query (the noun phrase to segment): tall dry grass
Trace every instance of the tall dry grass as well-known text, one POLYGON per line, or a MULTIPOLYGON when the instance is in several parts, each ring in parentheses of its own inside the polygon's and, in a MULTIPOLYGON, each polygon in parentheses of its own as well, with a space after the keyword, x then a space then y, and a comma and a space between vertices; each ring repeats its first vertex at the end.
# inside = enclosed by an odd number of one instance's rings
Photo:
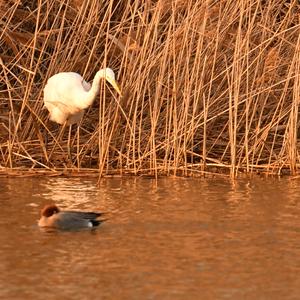
POLYGON ((87 1, 75 0, 70 1, 42 0, 36 1, 0 0, 0 165, 4 170, 28 168, 53 171, 67 169, 86 171, 93 170, 99 171, 100 175, 111 174, 162 174, 199 175, 221 169, 235 176, 239 171, 248 172, 262 171, 279 174, 286 170, 294 175, 299 168, 299 138, 300 56, 300 6, 298 1, 260 0, 201 0, 187 1, 181 0, 105 1, 91 0, 87 1), (119 97, 103 83, 100 95, 86 113, 80 124, 69 130, 49 121, 47 111, 43 110, 43 87, 50 76, 61 71, 76 71, 90 81, 98 69, 108 65, 115 70, 123 92, 123 97, 119 97))

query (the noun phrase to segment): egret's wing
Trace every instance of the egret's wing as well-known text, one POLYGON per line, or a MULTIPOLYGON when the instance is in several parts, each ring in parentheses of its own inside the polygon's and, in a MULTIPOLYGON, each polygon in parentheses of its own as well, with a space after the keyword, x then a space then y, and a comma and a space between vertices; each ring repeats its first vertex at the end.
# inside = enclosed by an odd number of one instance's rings
POLYGON ((77 108, 74 106, 69 105, 59 101, 45 101, 45 105, 47 108, 47 103, 49 103, 59 109, 64 113, 69 115, 70 114, 75 114, 80 112, 82 110, 79 108, 77 108))
POLYGON ((54 75, 48 79, 47 83, 44 89, 44 103, 45 107, 49 110, 50 114, 50 119, 62 125, 66 121, 70 124, 76 123, 80 120, 84 113, 83 109, 85 106, 80 104, 85 98, 87 92, 91 89, 91 85, 82 78, 79 74, 72 72, 63 72, 54 75))

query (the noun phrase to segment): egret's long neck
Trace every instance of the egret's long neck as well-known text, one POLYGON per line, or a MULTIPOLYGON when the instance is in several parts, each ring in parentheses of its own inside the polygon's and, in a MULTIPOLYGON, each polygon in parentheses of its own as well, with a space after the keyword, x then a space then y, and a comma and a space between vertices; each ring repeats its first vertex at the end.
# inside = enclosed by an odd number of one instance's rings
POLYGON ((83 100, 82 101, 82 108, 84 109, 88 108, 92 104, 96 97, 99 92, 100 86, 100 79, 105 77, 105 75, 102 70, 101 70, 97 72, 94 78, 91 89, 87 92, 86 92, 83 100))

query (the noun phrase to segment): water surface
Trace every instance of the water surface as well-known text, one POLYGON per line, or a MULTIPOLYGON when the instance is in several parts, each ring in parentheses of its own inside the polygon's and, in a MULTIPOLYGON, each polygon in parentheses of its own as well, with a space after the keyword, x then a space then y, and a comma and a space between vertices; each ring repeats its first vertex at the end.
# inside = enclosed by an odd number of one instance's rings
POLYGON ((300 232, 299 209, 300 189, 299 181, 286 179, 259 179, 232 181, 225 179, 173 179, 167 178, 156 180, 139 178, 115 179, 103 179, 98 187, 95 179, 71 178, 45 178, 0 178, 0 261, 0 299, 197 299, 300 299, 300 289, 300 232), (64 232, 43 232, 37 226, 40 207, 49 202, 54 202, 62 208, 109 212, 109 220, 96 231, 64 232))

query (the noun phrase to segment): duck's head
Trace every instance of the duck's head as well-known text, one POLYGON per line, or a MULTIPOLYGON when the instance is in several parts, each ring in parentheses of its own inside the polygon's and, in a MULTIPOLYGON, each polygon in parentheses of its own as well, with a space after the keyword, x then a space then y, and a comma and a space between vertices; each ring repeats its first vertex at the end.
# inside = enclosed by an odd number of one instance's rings
POLYGON ((59 213, 60 210, 59 209, 56 205, 52 204, 50 205, 46 205, 41 211, 41 216, 47 217, 47 218, 52 216, 53 215, 57 213, 59 213))

